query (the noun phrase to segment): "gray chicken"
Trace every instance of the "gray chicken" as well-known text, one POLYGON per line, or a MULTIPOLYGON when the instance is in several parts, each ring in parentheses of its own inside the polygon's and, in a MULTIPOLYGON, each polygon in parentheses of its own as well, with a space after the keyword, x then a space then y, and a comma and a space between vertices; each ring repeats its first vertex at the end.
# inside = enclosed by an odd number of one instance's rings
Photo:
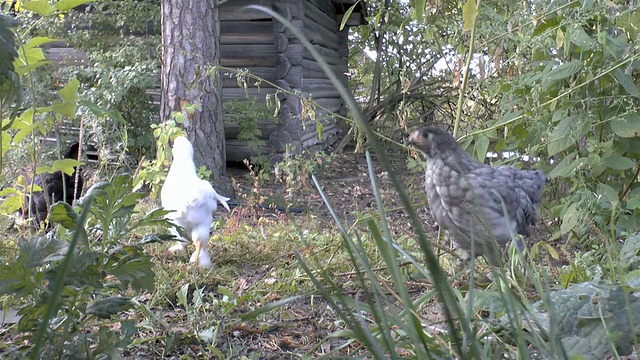
POLYGON ((461 248, 473 252, 476 256, 482 255, 493 265, 501 265, 501 249, 517 233, 526 236, 530 236, 530 228, 537 220, 542 188, 546 180, 544 173, 539 170, 520 170, 505 166, 493 167, 479 163, 461 148, 450 134, 438 128, 430 127, 417 130, 410 135, 409 142, 423 152, 427 160, 425 185, 431 214, 441 228, 446 229, 461 248))

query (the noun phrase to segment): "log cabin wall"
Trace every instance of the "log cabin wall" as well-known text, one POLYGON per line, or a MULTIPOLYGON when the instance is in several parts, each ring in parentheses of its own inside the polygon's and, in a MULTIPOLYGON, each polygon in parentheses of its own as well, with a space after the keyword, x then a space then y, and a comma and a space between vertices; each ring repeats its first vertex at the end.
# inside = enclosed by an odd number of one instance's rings
MULTIPOLYGON (((245 142, 237 139, 237 126, 230 120, 235 114, 226 114, 227 161, 240 161, 253 155, 268 155, 272 161, 280 161, 285 151, 296 154, 305 150, 310 153, 326 149, 338 140, 339 130, 337 119, 328 113, 346 114, 346 109, 338 92, 314 58, 294 34, 278 21, 272 20, 273 37, 271 42, 275 56, 271 59, 262 59, 260 64, 273 64, 268 60, 275 61, 273 69, 262 68, 244 58, 225 58, 225 46, 230 45, 230 30, 239 28, 251 34, 251 26, 264 26, 259 31, 266 31, 266 25, 259 22, 271 19, 244 12, 239 14, 238 9, 256 0, 236 0, 221 5, 221 28, 222 64, 240 68, 243 60, 250 72, 262 76, 258 71, 274 76, 273 83, 288 92, 299 92, 305 98, 310 98, 319 105, 314 110, 304 106, 300 98, 289 93, 278 93, 282 105, 275 123, 273 119, 260 119, 258 123, 262 133, 260 138, 267 144, 253 152, 245 142), (313 111, 315 116, 303 116, 309 111, 313 111), (245 25, 237 25, 238 21, 245 21, 245 25)), ((269 6, 289 22, 312 43, 346 86, 348 46, 348 26, 339 31, 341 15, 336 13, 332 0, 280 0, 276 1, 258 1, 259 5, 269 6)), ((223 99, 243 99, 244 93, 233 80, 223 87, 223 99)), ((272 89, 262 83, 259 91, 252 87, 252 96, 256 104, 262 104, 266 94, 273 94, 272 89)), ((261 46, 269 46, 265 37, 261 46)), ((238 33, 238 40, 244 35, 238 33)))
MULTIPOLYGON (((222 67, 238 69, 244 69, 272 83, 276 82, 276 48, 274 42, 274 23, 272 18, 264 12, 252 9, 244 9, 248 5, 254 4, 272 8, 274 0, 232 0, 220 5, 221 58, 220 62, 222 67)), ((242 114, 234 113, 229 101, 245 102, 251 98, 255 107, 265 107, 267 95, 275 95, 275 87, 264 82, 257 86, 255 81, 247 79, 247 89, 239 86, 234 72, 222 70, 220 72, 222 83, 223 104, 224 108, 227 161, 234 162, 240 162, 244 159, 249 159, 252 155, 269 154, 273 151, 269 145, 259 146, 257 150, 250 149, 246 140, 238 139, 242 121, 246 121, 242 114)), ((278 127, 277 118, 270 118, 256 119, 258 127, 262 133, 259 139, 267 143, 269 137, 278 127)))
MULTIPOLYGON (((265 143, 256 149, 251 149, 246 140, 237 139, 241 130, 242 116, 230 110, 232 101, 243 102, 251 99, 254 107, 265 107, 265 97, 276 95, 276 87, 265 82, 256 85, 255 81, 249 81, 246 89, 239 86, 234 73, 223 69, 220 74, 225 112, 225 128, 227 161, 239 162, 254 155, 267 155, 273 161, 279 161, 287 148, 291 153, 300 153, 304 150, 310 153, 325 149, 337 141, 339 129, 335 118, 329 115, 327 111, 346 116, 346 109, 337 91, 316 61, 295 36, 280 23, 261 11, 244 7, 254 4, 273 9, 291 23, 312 42, 317 50, 346 84, 348 45, 348 27, 364 24, 365 11, 362 4, 360 10, 354 12, 343 30, 338 29, 345 9, 353 4, 356 0, 229 0, 220 5, 221 51, 221 66, 234 69, 244 69, 288 91, 299 92, 306 98, 311 98, 320 106, 327 110, 316 108, 313 116, 302 116, 309 109, 305 107, 299 97, 283 93, 278 94, 281 104, 279 115, 257 119, 257 126, 261 131, 259 138, 265 143)), ((49 59, 61 63, 80 63, 88 61, 85 54, 59 41, 46 52, 49 59)), ((146 91, 153 96, 156 106, 160 101, 160 88, 146 91)))

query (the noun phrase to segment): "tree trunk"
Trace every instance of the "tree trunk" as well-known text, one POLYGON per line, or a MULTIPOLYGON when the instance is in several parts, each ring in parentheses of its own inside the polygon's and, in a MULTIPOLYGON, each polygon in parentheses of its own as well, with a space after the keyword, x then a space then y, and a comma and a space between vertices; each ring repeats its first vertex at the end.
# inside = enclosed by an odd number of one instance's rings
POLYGON ((217 0, 162 0, 162 34, 163 62, 161 80, 162 97, 161 104, 161 118, 163 122, 171 119, 171 111, 181 111, 184 103, 200 104, 203 109, 192 114, 185 114, 188 118, 184 125, 184 129, 194 148, 194 159, 196 166, 204 165, 213 171, 212 178, 213 184, 218 193, 230 197, 234 196, 230 179, 226 175, 226 157, 221 88, 218 72, 208 71, 220 62, 220 27, 217 0))

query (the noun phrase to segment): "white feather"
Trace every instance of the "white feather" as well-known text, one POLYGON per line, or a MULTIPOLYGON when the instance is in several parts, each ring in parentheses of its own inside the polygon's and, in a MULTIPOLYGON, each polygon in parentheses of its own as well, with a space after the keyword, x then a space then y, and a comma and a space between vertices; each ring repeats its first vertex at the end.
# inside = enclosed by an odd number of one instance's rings
MULTIPOLYGON (((201 267, 207 268, 211 267, 210 257, 206 249, 209 238, 209 232, 213 219, 213 214, 217 209, 218 200, 230 212, 227 202, 229 198, 219 195, 208 181, 203 180, 198 177, 193 159, 193 147, 186 137, 176 137, 172 150, 173 154, 173 161, 166 179, 161 191, 161 202, 164 209, 173 211, 166 216, 169 220, 184 228, 190 238, 185 240, 202 243, 202 248, 198 262, 201 267)), ((179 243, 171 249, 178 250, 184 249, 184 245, 179 243)), ((178 232, 172 229, 172 233, 179 238, 178 232)), ((191 258, 192 263, 196 261, 194 252, 191 258)))

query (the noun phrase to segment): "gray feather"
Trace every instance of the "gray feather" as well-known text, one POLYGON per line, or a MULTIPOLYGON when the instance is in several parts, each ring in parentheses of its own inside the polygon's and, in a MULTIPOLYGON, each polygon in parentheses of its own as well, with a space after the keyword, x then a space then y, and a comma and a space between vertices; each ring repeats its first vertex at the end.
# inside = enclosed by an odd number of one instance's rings
POLYGON ((415 131, 410 137, 410 142, 418 147, 424 154, 427 159, 425 186, 431 214, 440 226, 450 232, 458 245, 464 249, 469 250, 474 246, 476 255, 483 255, 494 264, 498 264, 501 256, 500 250, 517 233, 527 236, 531 234, 531 227, 537 220, 542 188, 546 180, 544 173, 539 170, 519 170, 508 166, 493 167, 479 163, 459 147, 453 137, 445 131, 435 128, 426 128, 415 131))

